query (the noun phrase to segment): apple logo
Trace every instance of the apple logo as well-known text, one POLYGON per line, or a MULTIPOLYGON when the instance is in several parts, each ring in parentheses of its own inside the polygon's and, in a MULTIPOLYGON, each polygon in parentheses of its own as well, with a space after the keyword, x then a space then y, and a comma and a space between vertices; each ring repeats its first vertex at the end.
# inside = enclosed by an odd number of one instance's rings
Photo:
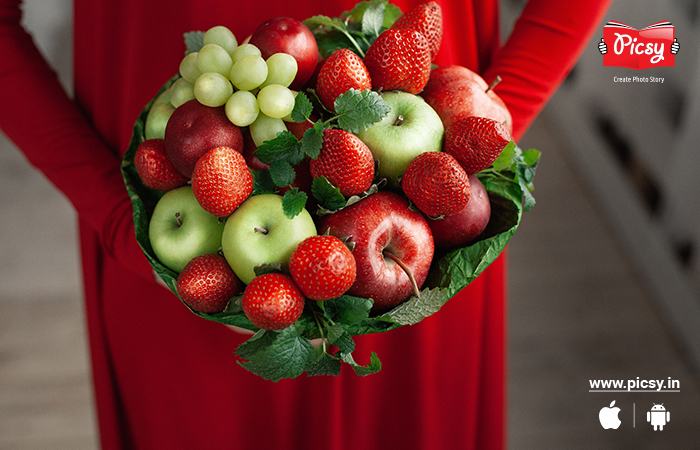
POLYGON ((600 410, 599 415, 599 419, 601 424, 604 429, 616 429, 620 427, 621 422, 618 416, 619 411, 620 413, 620 408, 614 407, 615 401, 613 400, 609 407, 604 407, 600 410))

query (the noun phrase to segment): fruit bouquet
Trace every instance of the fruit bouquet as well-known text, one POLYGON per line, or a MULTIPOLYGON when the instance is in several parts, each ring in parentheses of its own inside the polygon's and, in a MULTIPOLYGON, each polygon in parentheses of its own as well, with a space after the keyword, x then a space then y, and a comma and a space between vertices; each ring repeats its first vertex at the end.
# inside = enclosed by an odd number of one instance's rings
POLYGON ((338 18, 315 16, 302 21, 279 16, 260 25, 250 38, 240 43, 225 25, 185 34, 185 54, 177 72, 143 109, 137 121, 121 169, 133 204, 136 237, 154 270, 193 314, 255 333, 236 350, 240 365, 263 378, 276 381, 301 375, 338 375, 344 363, 363 376, 379 371, 382 363, 374 352, 365 366, 353 360, 354 336, 382 332, 417 323, 431 315, 478 276, 502 252, 520 222, 522 212, 533 207, 532 182, 540 153, 536 150, 522 151, 511 138, 511 117, 503 102, 479 75, 461 66, 433 67, 442 35, 442 9, 432 1, 405 13, 383 0, 361 2, 338 18))

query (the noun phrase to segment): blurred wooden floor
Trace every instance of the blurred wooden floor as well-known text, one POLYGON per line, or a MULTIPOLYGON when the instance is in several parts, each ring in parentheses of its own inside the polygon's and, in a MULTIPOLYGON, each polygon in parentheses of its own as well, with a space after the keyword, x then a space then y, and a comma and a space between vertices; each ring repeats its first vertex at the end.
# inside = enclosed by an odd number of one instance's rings
MULTIPOLYGON (((536 178, 537 207, 526 215, 509 248, 510 268, 510 319, 509 440, 511 449, 642 449, 697 448, 700 398, 695 381, 646 292, 643 281, 636 278, 623 252, 573 169, 568 165, 562 145, 543 117, 520 143, 523 148, 536 147, 545 153, 536 178), (588 379, 636 379, 680 379, 681 393, 631 393, 605 394, 589 393, 588 379), (645 412, 655 402, 664 403, 673 418, 663 431, 653 432, 645 420, 645 412), (618 430, 603 430, 598 421, 598 411, 615 399, 623 422, 618 430), (637 414, 635 428, 631 426, 631 409, 634 402, 637 414)), ((0 450, 51 449, 89 450, 97 448, 74 228, 74 216, 67 202, 23 161, 15 149, 3 141, 0 145, 0 188, 11 194, 1 197, 0 269, 0 450)))

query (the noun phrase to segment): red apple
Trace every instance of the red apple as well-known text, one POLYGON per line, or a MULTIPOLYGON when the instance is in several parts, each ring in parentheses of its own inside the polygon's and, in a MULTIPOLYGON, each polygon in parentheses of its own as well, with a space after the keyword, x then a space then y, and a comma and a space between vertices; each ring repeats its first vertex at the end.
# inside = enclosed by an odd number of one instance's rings
POLYGON ((323 217, 319 224, 319 234, 329 233, 340 238, 348 237, 350 243, 354 244, 353 254, 357 265, 357 278, 347 294, 374 300, 373 312, 385 311, 404 301, 423 284, 428 274, 434 251, 433 238, 427 222, 420 212, 410 209, 408 200, 398 194, 390 191, 379 191, 336 213, 323 217))
POLYGON ((434 69, 431 73, 428 83, 420 94, 431 107, 437 112, 446 128, 457 118, 461 116, 475 116, 488 117, 505 124, 512 135, 512 118, 504 102, 485 81, 480 75, 462 66, 446 66, 434 69))
POLYGON ((269 58, 272 54, 282 52, 292 55, 297 61, 298 69, 296 77, 289 87, 294 90, 300 90, 312 76, 318 63, 319 55, 317 44, 314 35, 301 21, 288 17, 279 17, 270 19, 258 26, 248 42, 259 48, 264 59, 269 58))
POLYGON ((194 166, 202 155, 212 148, 223 146, 230 147, 242 153, 244 147, 242 134, 239 128, 228 119, 223 107, 214 108, 203 105, 196 100, 190 100, 177 108, 171 116, 165 129, 164 144, 168 157, 175 167, 185 176, 191 177, 194 166))
POLYGON ((490 219, 491 209, 487 191, 475 175, 469 175, 470 191, 470 198, 466 206, 459 212, 441 219, 428 219, 428 223, 431 229, 436 247, 448 249, 466 246, 475 240, 485 229, 490 219))

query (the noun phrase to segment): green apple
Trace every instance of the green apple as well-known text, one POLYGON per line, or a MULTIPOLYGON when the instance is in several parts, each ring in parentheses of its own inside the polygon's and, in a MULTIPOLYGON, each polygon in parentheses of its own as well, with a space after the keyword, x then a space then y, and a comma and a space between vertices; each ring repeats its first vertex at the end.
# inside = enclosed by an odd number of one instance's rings
POLYGON ((441 150, 444 133, 444 128, 441 120, 437 113, 420 97, 406 92, 390 91, 381 94, 383 99, 390 105, 392 111, 380 121, 356 135, 370 148, 375 159, 379 161, 379 175, 388 179, 391 186, 399 187, 398 180, 404 173, 408 165, 415 157, 424 152, 441 150))
POLYGON ((146 139, 163 139, 167 123, 175 108, 170 102, 170 91, 168 88, 155 100, 146 118, 144 133, 146 139))
POLYGON ((217 253, 220 247, 224 226, 219 219, 202 209, 195 198, 190 185, 169 191, 163 195, 156 205, 149 223, 149 237, 152 249, 160 262, 167 267, 179 273, 192 258, 200 255, 217 253))
POLYGON ((289 259, 293 251, 300 242, 306 238, 317 234, 316 228, 311 216, 305 209, 298 215, 291 219, 284 214, 281 196, 274 194, 261 194, 250 197, 227 219, 222 239, 222 249, 225 257, 236 275, 247 285, 255 277, 254 268, 262 263, 272 264, 281 263, 283 270, 287 269, 289 259))

